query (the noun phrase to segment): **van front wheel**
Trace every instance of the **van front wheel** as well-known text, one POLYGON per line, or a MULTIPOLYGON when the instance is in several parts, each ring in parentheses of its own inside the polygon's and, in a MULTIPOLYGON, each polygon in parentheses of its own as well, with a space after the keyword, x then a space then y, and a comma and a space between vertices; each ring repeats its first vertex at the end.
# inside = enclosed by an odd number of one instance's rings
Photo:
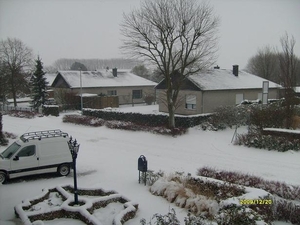
POLYGON ((4 184, 6 182, 7 178, 6 174, 5 173, 5 172, 0 171, 0 184, 4 184))
POLYGON ((68 164, 63 164, 59 166, 57 170, 58 174, 61 176, 67 176, 70 172, 70 165, 68 164))

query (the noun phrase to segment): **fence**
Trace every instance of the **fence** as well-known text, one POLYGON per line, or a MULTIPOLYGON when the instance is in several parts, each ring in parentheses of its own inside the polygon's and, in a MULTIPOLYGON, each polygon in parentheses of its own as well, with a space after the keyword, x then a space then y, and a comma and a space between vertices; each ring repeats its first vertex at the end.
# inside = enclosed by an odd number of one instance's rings
MULTIPOLYGON (((83 107, 86 108, 100 109, 108 107, 119 107, 119 101, 118 96, 94 96, 92 97, 83 97, 83 107)), ((80 96, 77 97, 78 103, 80 100, 80 96)))
POLYGON ((35 110, 31 107, 23 107, 15 106, 17 107, 13 106, 5 105, 0 105, 0 111, 10 111, 14 110, 21 111, 27 111, 31 112, 35 110))

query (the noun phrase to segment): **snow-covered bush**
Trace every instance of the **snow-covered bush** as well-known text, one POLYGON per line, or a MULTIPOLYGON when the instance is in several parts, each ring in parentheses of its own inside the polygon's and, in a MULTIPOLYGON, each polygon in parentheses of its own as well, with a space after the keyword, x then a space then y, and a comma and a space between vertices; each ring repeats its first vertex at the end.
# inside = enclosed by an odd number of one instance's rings
POLYGON ((176 214, 175 210, 172 208, 169 213, 165 214, 167 215, 155 214, 152 218, 150 222, 149 220, 148 224, 145 219, 141 219, 140 222, 141 225, 153 225, 151 224, 160 225, 180 225, 180 222, 177 217, 176 214), (153 224, 152 222, 153 220, 153 224))
MULTIPOLYGON (((221 180, 226 182, 212 180, 199 177, 195 178, 181 174, 174 174, 167 176, 160 177, 150 188, 151 193, 158 196, 162 196, 179 207, 185 208, 189 210, 189 214, 184 220, 186 225, 244 225, 252 225, 256 224, 269 225, 274 221, 289 221, 293 224, 300 224, 300 207, 294 202, 299 200, 300 187, 285 184, 280 182, 266 181, 258 177, 231 172, 223 171, 218 171, 208 168, 203 168, 198 171, 199 175, 221 180), (258 189, 267 194, 257 196, 256 198, 272 203, 270 204, 243 204, 238 201, 242 199, 248 194, 253 197, 257 193, 258 189), (242 186, 256 187, 257 189, 250 188, 243 188, 242 186), (274 194, 269 194, 263 190, 266 190, 274 194)), ((175 215, 175 211, 172 213, 164 216, 157 214, 152 218, 160 218, 164 223, 157 224, 174 224, 169 220, 162 220, 175 215)), ((147 225, 145 219, 143 224, 147 225)), ((151 222, 147 224, 151 225, 151 222)))
MULTIPOLYGON (((152 186, 159 178, 164 176, 164 172, 160 170, 161 171, 155 172, 153 170, 149 170, 146 172, 147 184, 150 186, 152 186)), ((144 173, 142 173, 142 180, 145 178, 143 177, 144 173)))
POLYGON ((96 127, 101 126, 103 126, 105 121, 101 119, 89 116, 75 115, 65 115, 63 118, 63 122, 68 123, 72 123, 80 125, 87 125, 96 127))
POLYGON ((36 112, 30 111, 22 111, 16 110, 12 110, 10 111, 9 111, 8 115, 15 117, 23 118, 27 118, 29 119, 34 118, 37 114, 36 112))
POLYGON ((210 119, 210 123, 215 127, 219 129, 223 129, 227 127, 246 125, 249 123, 249 118, 250 110, 256 106, 254 105, 241 105, 237 106, 226 106, 218 107, 213 115, 210 119))
POLYGON ((155 100, 155 96, 153 95, 146 95, 144 98, 144 100, 147 105, 151 105, 155 100))
POLYGON ((247 134, 239 134, 236 136, 235 143, 237 145, 244 145, 249 147, 253 147, 262 149, 275 150, 282 152, 288 151, 289 150, 293 150, 298 151, 300 148, 300 140, 297 138, 286 138, 286 136, 263 135, 260 130, 250 129, 247 134))
POLYGON ((216 182, 209 180, 205 180, 184 175, 172 174, 172 175, 160 177, 150 188, 150 192, 155 195, 164 197, 169 201, 180 207, 188 209, 192 213, 196 215, 203 215, 209 218, 213 217, 218 211, 219 207, 219 202, 226 199, 236 196, 240 196, 246 193, 245 192, 244 189, 235 185, 228 184, 223 182, 216 182))
POLYGON ((279 103, 275 103, 269 105, 257 107, 251 109, 250 120, 250 124, 255 128, 260 130, 267 127, 272 128, 270 127, 281 128, 284 126, 284 122, 286 118, 286 114, 285 109, 278 104, 279 103))
POLYGON ((256 176, 230 171, 221 171, 208 167, 203 167, 198 169, 197 175, 201 176, 208 177, 224 181, 235 184, 251 187, 263 189, 270 193, 286 199, 293 200, 300 200, 300 186, 290 185, 282 182, 274 181, 268 181, 256 176))
POLYGON ((215 218, 218 224, 219 225, 256 225, 256 220, 261 220, 259 215, 254 211, 250 209, 244 205, 240 206, 234 205, 236 204, 230 204, 232 205, 228 205, 221 209, 220 210, 218 214, 215 218))
POLYGON ((217 225, 217 223, 206 219, 205 217, 200 215, 196 216, 190 213, 189 214, 188 212, 187 217, 184 218, 185 225, 217 225))

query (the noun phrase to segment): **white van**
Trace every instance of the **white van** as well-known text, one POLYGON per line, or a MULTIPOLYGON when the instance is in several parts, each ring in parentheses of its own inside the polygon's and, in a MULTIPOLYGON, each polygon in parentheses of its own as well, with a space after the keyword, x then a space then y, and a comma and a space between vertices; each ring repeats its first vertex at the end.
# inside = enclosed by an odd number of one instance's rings
POLYGON ((69 174, 72 163, 72 157, 68 145, 69 138, 68 134, 59 130, 49 130, 45 131, 30 132, 23 134, 20 139, 11 144, 9 147, 0 154, 0 184, 5 182, 7 179, 30 175, 55 172, 62 176, 65 176, 69 174))

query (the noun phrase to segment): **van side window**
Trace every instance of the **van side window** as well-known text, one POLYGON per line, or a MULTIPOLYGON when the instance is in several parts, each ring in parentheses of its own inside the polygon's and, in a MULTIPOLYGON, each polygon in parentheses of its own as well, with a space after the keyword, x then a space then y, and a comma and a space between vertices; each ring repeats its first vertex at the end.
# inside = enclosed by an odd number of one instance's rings
POLYGON ((33 156, 35 153, 35 145, 31 145, 31 146, 24 147, 24 148, 16 155, 20 157, 24 157, 33 156))

